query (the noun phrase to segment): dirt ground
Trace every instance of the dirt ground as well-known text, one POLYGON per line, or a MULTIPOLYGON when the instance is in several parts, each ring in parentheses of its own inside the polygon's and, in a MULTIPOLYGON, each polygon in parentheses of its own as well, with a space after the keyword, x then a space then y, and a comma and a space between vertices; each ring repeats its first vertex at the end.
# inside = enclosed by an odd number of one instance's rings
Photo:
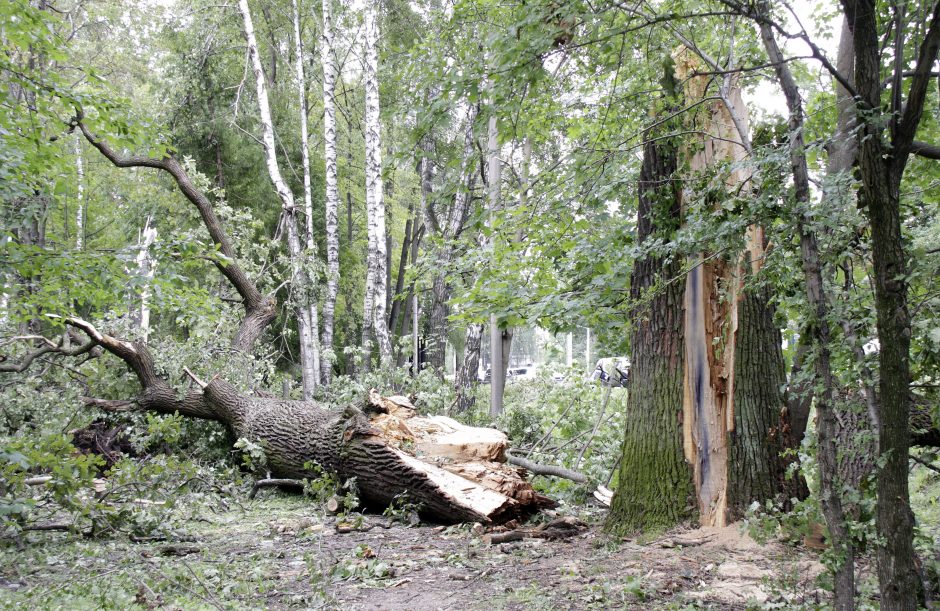
POLYGON ((580 509, 579 517, 591 525, 581 535, 557 541, 533 539, 487 546, 468 526, 392 525, 382 516, 365 516, 366 532, 337 533, 332 516, 325 516, 303 498, 274 493, 241 508, 213 515, 177 541, 90 543, 51 533, 15 556, 5 554, 0 569, 0 605, 9 608, 271 609, 292 608, 363 610, 510 609, 725 609, 814 607, 826 599, 814 582, 823 569, 814 553, 776 543, 762 546, 742 534, 739 527, 675 531, 651 539, 614 540, 599 530, 605 513, 599 508, 580 509))

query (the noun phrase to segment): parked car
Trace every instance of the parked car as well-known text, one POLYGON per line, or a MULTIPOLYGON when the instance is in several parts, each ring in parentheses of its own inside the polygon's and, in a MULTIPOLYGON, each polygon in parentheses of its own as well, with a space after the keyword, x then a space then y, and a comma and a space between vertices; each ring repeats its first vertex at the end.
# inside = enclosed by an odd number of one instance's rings
POLYGON ((628 358, 624 357, 608 357, 598 360, 596 366, 589 379, 599 381, 603 384, 610 386, 626 387, 629 378, 630 362, 628 358))
POLYGON ((530 363, 525 366, 510 368, 507 373, 508 378, 516 380, 522 380, 533 379, 536 377, 537 367, 533 364, 530 363))

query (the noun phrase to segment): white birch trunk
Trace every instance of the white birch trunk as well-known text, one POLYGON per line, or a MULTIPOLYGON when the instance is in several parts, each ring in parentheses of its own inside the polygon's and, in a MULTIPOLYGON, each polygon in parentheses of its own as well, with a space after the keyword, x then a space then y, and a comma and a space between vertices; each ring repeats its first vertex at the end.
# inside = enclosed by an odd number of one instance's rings
MULTIPOLYGON (((391 346, 386 315, 387 291, 387 260, 385 228, 385 214, 381 173, 381 146, 378 81, 378 42, 379 38, 378 7, 376 3, 367 2, 365 16, 365 101, 366 193, 368 216, 370 259, 372 263, 372 276, 371 311, 364 312, 364 316, 370 315, 382 362, 387 362, 391 357, 391 346)), ((367 286, 366 302, 370 301, 370 293, 367 286)))
POLYGON ((591 332, 590 328, 586 328, 585 349, 585 363, 586 373, 590 374, 592 372, 591 353, 591 332))
POLYGON ((82 133, 77 133, 74 148, 75 150, 76 162, 77 191, 76 196, 77 207, 76 216, 76 234, 75 247, 77 251, 83 249, 84 225, 84 169, 82 153, 82 133))
POLYGON ((157 231, 152 222, 152 217, 148 217, 146 221, 139 240, 139 250, 136 259, 138 276, 145 279, 142 287, 140 299, 139 326, 144 343, 148 339, 150 327, 150 310, 149 306, 150 284, 154 276, 156 264, 150 253, 150 248, 154 243, 157 237, 157 231))
MULTIPOLYGON (((300 117, 304 196, 304 211, 306 230, 306 250, 304 260, 313 261, 316 255, 312 219, 313 212, 312 203, 307 106, 303 61, 303 47, 300 30, 300 15, 297 0, 292 0, 296 65, 296 82, 300 117)), ((317 336, 319 324, 316 300, 311 289, 315 286, 316 278, 307 273, 302 291, 305 297, 302 301, 309 335, 308 341, 311 348, 309 358, 304 358, 303 349, 301 352, 304 384, 302 397, 306 400, 312 399, 312 387, 320 382, 321 370, 321 362, 317 336)))
POLYGON ((339 198, 338 191, 337 142, 334 95, 336 76, 331 0, 322 0, 323 20, 323 39, 321 47, 321 60, 323 69, 324 140, 325 180, 325 204, 327 267, 327 292, 323 307, 323 320, 321 342, 324 352, 321 363, 323 381, 328 383, 332 376, 334 320, 335 306, 338 290, 339 268, 338 212, 339 198))
MULTIPOLYGON (((302 264, 303 260, 294 196, 281 175, 276 155, 273 124, 268 98, 264 74, 247 0, 239 0, 239 8, 243 18, 246 41, 255 79, 262 130, 262 140, 268 172, 282 205, 282 216, 287 232, 288 247, 292 268, 291 286, 294 291, 304 291, 309 288, 302 264)), ((312 396, 312 388, 318 384, 320 371, 318 341, 318 334, 315 328, 315 304, 311 307, 307 299, 300 299, 301 303, 294 308, 297 319, 301 358, 301 366, 304 398, 312 396)))

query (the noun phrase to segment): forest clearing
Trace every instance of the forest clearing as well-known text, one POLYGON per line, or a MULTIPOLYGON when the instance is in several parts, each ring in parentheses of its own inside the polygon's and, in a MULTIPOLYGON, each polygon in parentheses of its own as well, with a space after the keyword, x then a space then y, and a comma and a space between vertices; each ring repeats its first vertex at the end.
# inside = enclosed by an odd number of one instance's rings
POLYGON ((231 0, 0 0, 0 607, 20 609, 557 609, 931 609, 940 601, 940 0, 518 0, 231 0))

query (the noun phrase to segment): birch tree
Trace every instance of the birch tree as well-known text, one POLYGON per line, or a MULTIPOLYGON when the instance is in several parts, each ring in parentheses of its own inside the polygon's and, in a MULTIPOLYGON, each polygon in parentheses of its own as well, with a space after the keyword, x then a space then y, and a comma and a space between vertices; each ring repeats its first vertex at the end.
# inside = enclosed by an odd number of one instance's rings
POLYGON ((331 0, 322 0, 323 39, 321 46, 321 59, 323 72, 325 192, 327 275, 326 295, 323 305, 323 317, 321 342, 324 352, 321 359, 322 377, 324 382, 329 382, 332 373, 333 353, 334 315, 338 289, 339 269, 338 210, 339 204, 337 170, 335 102, 336 64, 335 57, 331 0))
POLYGON ((76 168, 76 229, 75 248, 81 251, 83 247, 84 229, 84 165, 82 155, 81 137, 76 136, 74 148, 76 168))
MULTIPOLYGON (((282 219, 286 228, 288 248, 291 261, 291 286, 295 292, 308 289, 309 279, 303 265, 304 255, 301 245, 294 194, 283 179, 276 154, 273 123, 267 92, 264 72, 260 58, 252 20, 247 0, 239 0, 239 9, 242 15, 249 56, 255 78, 262 132, 262 141, 268 173, 282 204, 282 219)), ((313 387, 319 384, 320 368, 317 332, 316 306, 302 296, 294 308, 298 326, 304 399, 310 398, 313 387)), ((307 170, 304 181, 309 185, 309 174, 307 170)))
POLYGON ((367 258, 368 266, 363 315, 363 348, 368 352, 368 347, 373 331, 379 348, 381 361, 386 363, 391 356, 391 345, 386 316, 387 292, 387 253, 383 188, 381 173, 381 144, 378 79, 378 42, 379 38, 378 7, 373 3, 367 3, 365 15, 365 130, 366 166, 366 198, 368 222, 368 249, 367 258))
POLYGON ((137 274, 143 281, 140 297, 140 304, 138 318, 138 324, 142 334, 143 341, 147 341, 150 330, 150 284, 154 278, 156 263, 150 250, 157 237, 157 231, 152 218, 148 216, 138 241, 139 249, 136 259, 137 269, 137 274))

